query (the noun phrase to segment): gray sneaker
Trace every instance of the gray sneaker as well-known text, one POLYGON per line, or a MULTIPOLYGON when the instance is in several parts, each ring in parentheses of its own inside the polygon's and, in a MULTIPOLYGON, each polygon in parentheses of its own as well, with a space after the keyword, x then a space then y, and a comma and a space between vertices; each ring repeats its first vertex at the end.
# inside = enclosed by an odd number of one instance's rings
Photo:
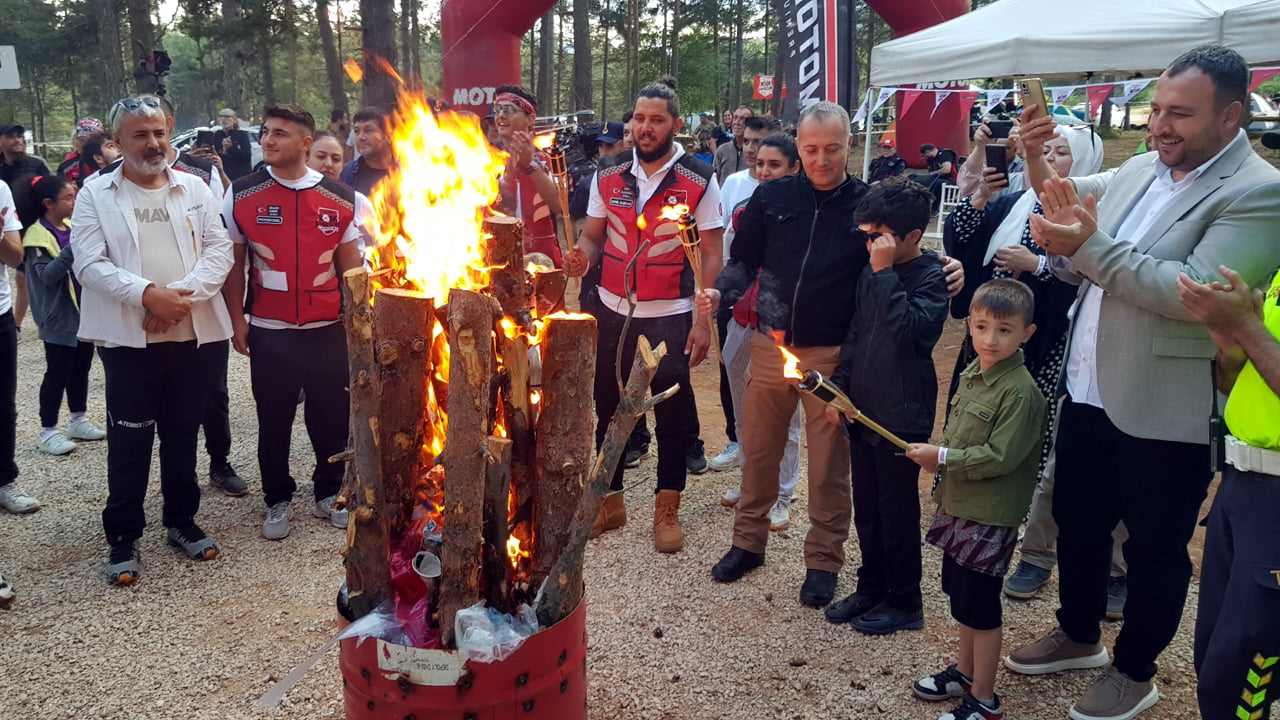
POLYGON ((7 608, 12 604, 15 598, 15 594, 12 587, 5 579, 2 574, 0 577, 0 608, 7 608))
POLYGON ((1044 569, 1024 561, 1020 561, 1014 573, 1007 578, 1003 586, 1004 594, 1012 598, 1025 599, 1034 598, 1049 579, 1051 574, 1050 570, 1044 569))
POLYGON ((283 501, 269 506, 267 517, 264 523, 262 531, 264 538, 271 540, 281 540, 288 536, 290 532, 289 522, 291 511, 291 501, 283 501))
POLYGON ((1124 616, 1124 609, 1127 598, 1127 576, 1112 576, 1109 580, 1107 587, 1107 595, 1106 618, 1113 620, 1122 620, 1124 616))
POLYGON ((36 499, 25 492, 15 483, 11 483, 0 486, 0 507, 9 512, 17 514, 24 514, 33 512, 41 508, 42 504, 36 499))
POLYGON ((1152 680, 1140 682, 1134 680, 1113 666, 1108 666, 1102 675, 1069 710, 1069 716, 1075 720, 1131 720, 1143 711, 1155 705, 1159 699, 1159 693, 1152 680))
POLYGON ((1031 644, 1022 647, 1009 654, 1005 659, 1005 664, 1009 669, 1021 674, 1034 675, 1044 674, 1073 669, 1086 669, 1102 667, 1108 663, 1108 652, 1099 643, 1085 644, 1072 641, 1061 628, 1055 628, 1049 635, 1031 644))
POLYGON ((332 507, 336 499, 336 494, 316 501, 313 508, 313 515, 319 518, 328 519, 333 526, 344 529, 348 526, 348 510, 345 509, 339 510, 332 507))

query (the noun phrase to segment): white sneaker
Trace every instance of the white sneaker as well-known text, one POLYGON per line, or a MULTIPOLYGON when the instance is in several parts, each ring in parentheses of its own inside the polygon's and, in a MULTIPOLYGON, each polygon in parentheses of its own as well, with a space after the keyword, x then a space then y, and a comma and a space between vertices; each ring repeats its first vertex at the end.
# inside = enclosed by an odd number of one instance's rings
POLYGON ((291 501, 283 501, 269 506, 267 517, 264 523, 262 531, 264 538, 271 540, 281 540, 288 536, 290 532, 289 522, 291 511, 291 501))
POLYGON ((721 504, 726 507, 735 507, 738 503, 740 501, 742 492, 740 486, 734 486, 734 487, 725 492, 721 500, 721 504))
POLYGON ((776 532, 788 530, 790 526, 789 519, 789 507, 791 502, 790 498, 785 498, 780 496, 770 510, 769 514, 770 520, 770 530, 776 532))
POLYGON ((13 602, 15 595, 12 586, 10 586, 2 575, 0 575, 0 608, 7 608, 13 602))
POLYGON ((740 466, 742 461, 742 456, 739 443, 730 441, 720 453, 709 461, 708 465, 711 470, 720 471, 736 468, 740 466))
POLYGON ((74 440, 95 441, 105 439, 107 434, 105 430, 100 429, 85 417, 81 416, 70 421, 67 427, 66 436, 74 440))
POLYGON ((41 437, 38 441, 38 447, 41 451, 51 455, 58 456, 65 455, 77 449, 78 445, 61 432, 63 431, 55 429, 50 433, 41 437))
POLYGON ((346 529, 348 522, 348 509, 339 510, 332 507, 336 499, 336 494, 322 499, 316 500, 313 509, 313 515, 319 518, 327 519, 336 527, 346 529))
POLYGON ((22 514, 33 512, 41 508, 42 504, 36 499, 30 496, 15 483, 10 483, 0 487, 0 506, 11 513, 22 514))

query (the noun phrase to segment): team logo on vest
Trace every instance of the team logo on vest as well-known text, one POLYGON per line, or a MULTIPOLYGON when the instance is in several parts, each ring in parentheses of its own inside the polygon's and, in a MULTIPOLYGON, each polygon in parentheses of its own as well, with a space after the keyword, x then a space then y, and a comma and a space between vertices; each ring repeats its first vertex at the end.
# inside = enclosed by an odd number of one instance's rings
POLYGON ((673 190, 667 190, 663 200, 664 206, 688 205, 688 199, 687 191, 683 190, 673 190))
POLYGON ((282 207, 273 205, 271 206, 259 206, 257 209, 256 223, 260 225, 282 225, 284 221, 282 215, 282 207))
POLYGON ((318 209, 317 222, 317 229, 326 236, 333 235, 339 231, 339 215, 338 210, 322 207, 318 209))
POLYGON ((612 192, 613 196, 609 200, 609 204, 614 207, 626 208, 630 208, 634 207, 634 195, 632 191, 629 187, 622 187, 620 188, 614 188, 612 192))

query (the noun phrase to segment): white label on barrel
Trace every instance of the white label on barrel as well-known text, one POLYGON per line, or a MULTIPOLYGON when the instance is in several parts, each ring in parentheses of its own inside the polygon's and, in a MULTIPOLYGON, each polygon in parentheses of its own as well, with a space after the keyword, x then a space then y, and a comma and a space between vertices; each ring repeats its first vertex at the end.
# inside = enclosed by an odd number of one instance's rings
POLYGON ((378 665, 380 670, 396 674, 407 675, 411 683, 427 686, 451 686, 456 684, 463 674, 463 659, 456 653, 433 649, 422 649, 409 647, 378 640, 378 665))

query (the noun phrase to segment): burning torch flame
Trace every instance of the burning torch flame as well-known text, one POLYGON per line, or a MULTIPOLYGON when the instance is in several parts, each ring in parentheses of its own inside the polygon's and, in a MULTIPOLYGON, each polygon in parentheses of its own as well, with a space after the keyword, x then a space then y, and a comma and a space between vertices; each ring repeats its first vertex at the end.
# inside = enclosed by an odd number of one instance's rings
POLYGON ((534 146, 539 149, 544 151, 549 149, 554 145, 556 138, 555 133, 545 133, 534 137, 533 142, 534 146))
POLYGON ((797 380, 803 380, 804 376, 799 370, 799 362, 798 358, 784 347, 780 345, 778 347, 784 359, 784 377, 797 380))
POLYGON ((690 207, 685 204, 679 204, 675 205, 669 205, 663 207, 660 215, 661 219, 677 222, 681 222, 685 216, 689 215, 690 211, 690 207))

